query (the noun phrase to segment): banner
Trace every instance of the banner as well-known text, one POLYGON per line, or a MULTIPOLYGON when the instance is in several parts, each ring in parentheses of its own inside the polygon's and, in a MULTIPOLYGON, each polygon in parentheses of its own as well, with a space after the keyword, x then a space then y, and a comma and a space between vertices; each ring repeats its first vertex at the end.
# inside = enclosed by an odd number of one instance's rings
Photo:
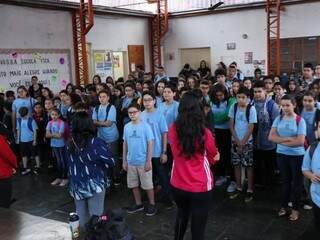
POLYGON ((54 93, 58 93, 60 90, 65 88, 68 83, 70 83, 71 79, 70 50, 48 49, 20 49, 16 50, 12 49, 0 49, 0 92, 11 90, 16 91, 17 87, 23 85, 28 88, 31 84, 31 76, 37 76, 39 80, 43 85, 50 88, 54 93))

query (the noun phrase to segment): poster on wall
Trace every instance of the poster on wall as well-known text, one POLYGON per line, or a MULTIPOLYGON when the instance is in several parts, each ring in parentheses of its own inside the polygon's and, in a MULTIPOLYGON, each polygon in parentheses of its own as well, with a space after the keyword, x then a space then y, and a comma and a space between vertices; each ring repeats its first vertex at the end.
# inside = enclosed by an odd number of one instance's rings
POLYGON ((113 77, 113 69, 112 62, 113 64, 112 53, 111 51, 94 51, 94 70, 95 74, 98 74, 103 80, 107 78, 109 76, 113 77))
POLYGON ((70 83, 71 77, 70 55, 70 51, 66 49, 0 49, 0 92, 4 92, 8 90, 16 91, 17 87, 23 85, 28 88, 31 84, 31 76, 37 76, 40 83, 49 88, 56 93, 65 88, 68 83, 70 83))
POLYGON ((244 63, 247 64, 252 64, 253 62, 253 52, 245 52, 244 55, 244 63))

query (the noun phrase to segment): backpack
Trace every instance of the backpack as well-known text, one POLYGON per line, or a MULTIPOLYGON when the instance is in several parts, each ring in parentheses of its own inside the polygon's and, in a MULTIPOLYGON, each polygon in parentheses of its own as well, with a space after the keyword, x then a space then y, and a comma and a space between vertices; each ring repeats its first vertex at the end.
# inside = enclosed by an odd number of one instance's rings
MULTIPOLYGON (((65 141, 68 141, 70 133, 70 131, 69 126, 67 122, 60 119, 58 119, 58 128, 60 129, 62 125, 63 122, 64 124, 64 128, 63 137, 65 141)), ((52 130, 53 123, 52 119, 49 123, 50 130, 51 128, 52 130)))
POLYGON ((92 216, 88 223, 86 225, 86 233, 85 240, 135 240, 127 225, 124 219, 122 210, 118 209, 110 212, 101 216, 92 216))
MULTIPOLYGON (((250 113, 251 107, 253 106, 252 104, 248 104, 246 108, 245 114, 247 122, 249 123, 250 113)), ((234 112, 234 122, 235 124, 236 115, 238 108, 238 103, 235 103, 234 106, 234 110, 233 108, 234 112)))
MULTIPOLYGON (((29 130, 33 133, 34 132, 32 124, 33 118, 29 117, 28 116, 27 125, 29 130)), ((21 125, 22 119, 20 118, 18 118, 18 122, 20 129, 21 132, 21 125)))
POLYGON ((320 142, 316 141, 314 142, 310 145, 309 154, 311 161, 312 159, 312 158, 317 147, 319 143, 320 142))
MULTIPOLYGON (((109 103, 106 109, 106 112, 105 121, 107 121, 109 112, 110 110, 112 105, 109 103)), ((97 114, 97 120, 98 118, 98 114, 100 105, 97 105, 95 108, 96 116, 97 114)))
MULTIPOLYGON (((296 115, 296 122, 297 128, 298 128, 302 118, 300 115, 296 115)), ((306 137, 304 143, 304 148, 307 149, 308 148, 310 144, 307 139, 306 137)))

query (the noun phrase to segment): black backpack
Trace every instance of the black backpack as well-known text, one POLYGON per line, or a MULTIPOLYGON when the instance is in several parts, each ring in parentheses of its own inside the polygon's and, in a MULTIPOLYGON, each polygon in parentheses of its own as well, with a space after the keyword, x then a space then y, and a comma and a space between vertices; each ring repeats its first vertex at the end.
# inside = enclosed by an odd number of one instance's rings
POLYGON ((119 208, 101 216, 92 216, 88 223, 86 225, 86 233, 85 240, 135 240, 127 225, 124 219, 123 215, 123 211, 119 208))
MULTIPOLYGON (((251 106, 252 108, 253 106, 252 104, 248 104, 246 108, 245 114, 247 122, 249 123, 250 113, 251 106)), ((236 115, 238 108, 238 103, 235 103, 234 106, 234 110, 233 108, 234 112, 234 122, 235 124, 236 115)))

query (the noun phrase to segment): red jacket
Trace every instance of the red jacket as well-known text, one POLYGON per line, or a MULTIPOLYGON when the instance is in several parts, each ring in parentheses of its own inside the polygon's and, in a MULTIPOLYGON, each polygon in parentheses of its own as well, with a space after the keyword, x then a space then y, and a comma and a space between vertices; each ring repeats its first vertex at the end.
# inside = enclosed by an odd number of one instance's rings
POLYGON ((180 154, 181 152, 181 148, 177 134, 175 124, 173 124, 169 130, 168 136, 172 151, 173 155, 173 164, 171 178, 171 184, 176 188, 189 192, 206 192, 212 190, 214 185, 213 175, 210 169, 210 165, 215 164, 214 158, 218 152, 216 147, 214 138, 210 130, 206 129, 204 138, 205 140, 205 155, 198 150, 190 159, 186 159, 186 157, 180 154))
POLYGON ((13 170, 11 169, 16 169, 17 167, 17 160, 15 155, 12 151, 4 136, 0 135, 0 179, 4 179, 9 178, 13 175, 13 170))

